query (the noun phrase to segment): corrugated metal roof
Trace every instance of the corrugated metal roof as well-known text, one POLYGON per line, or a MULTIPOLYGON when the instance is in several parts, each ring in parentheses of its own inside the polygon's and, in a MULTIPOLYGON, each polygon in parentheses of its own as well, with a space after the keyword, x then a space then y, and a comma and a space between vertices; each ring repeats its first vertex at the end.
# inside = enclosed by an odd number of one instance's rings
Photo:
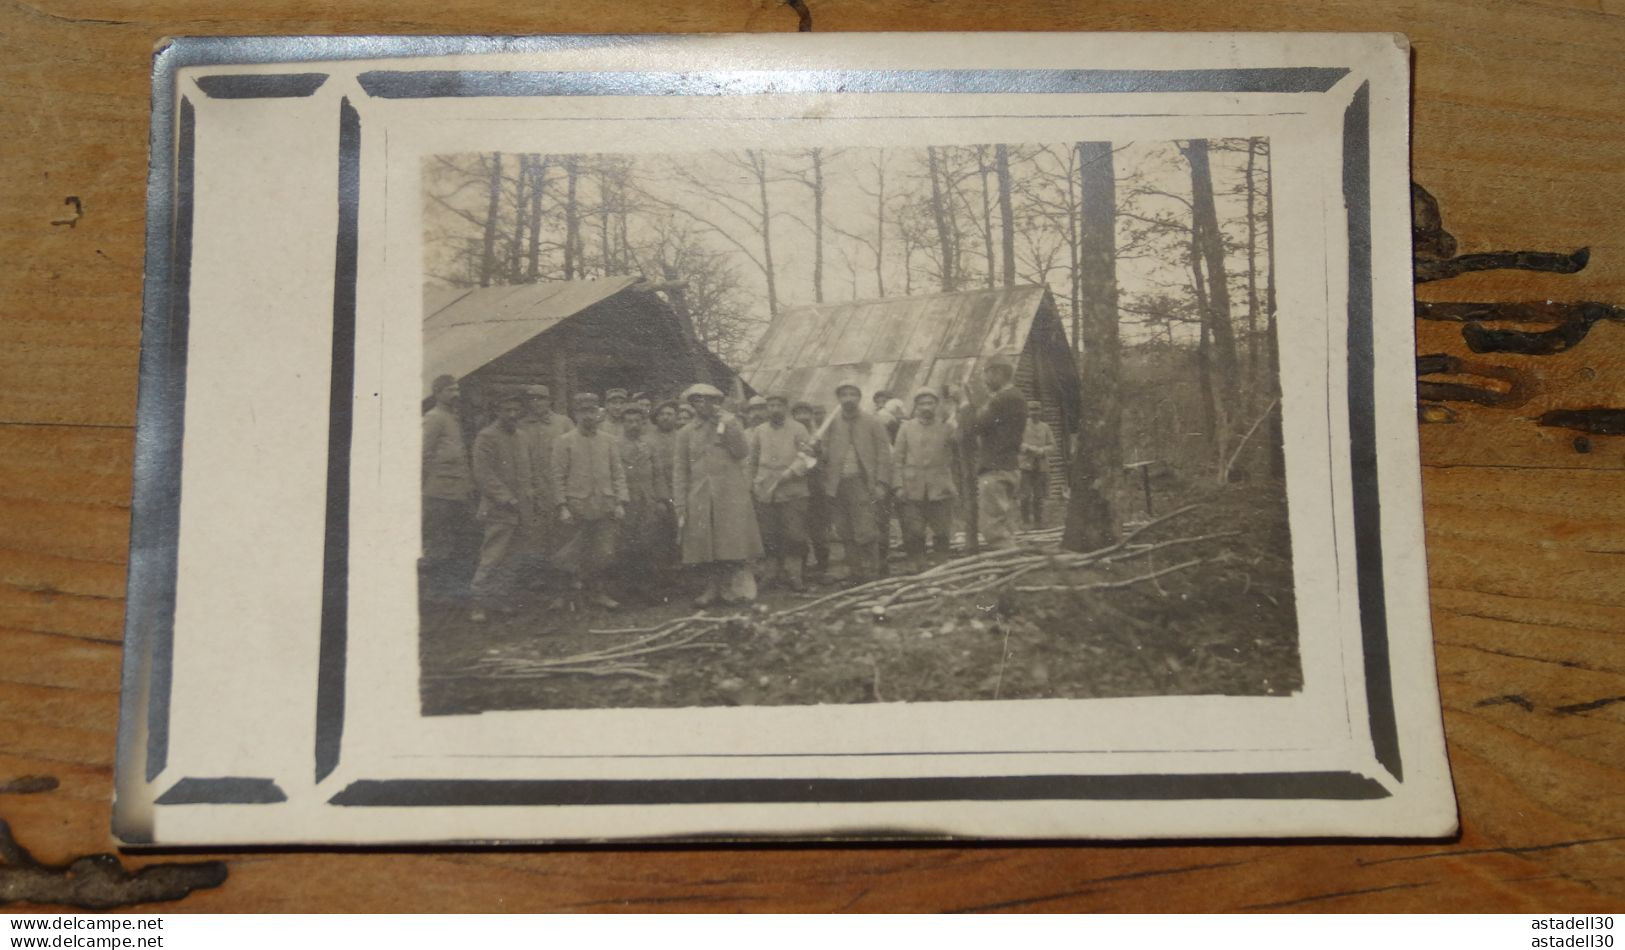
POLYGON ((626 289, 639 279, 633 275, 597 280, 548 281, 536 283, 468 289, 448 288, 426 288, 424 294, 424 339, 423 394, 428 398, 432 381, 442 373, 461 378, 586 309, 626 289))
POLYGON ((831 403, 834 385, 851 380, 868 395, 881 387, 902 395, 921 385, 963 384, 990 357, 1016 358, 1022 351, 1048 289, 1038 284, 1016 287, 797 307, 781 311, 742 370, 743 378, 759 392, 782 392, 794 399, 831 403))

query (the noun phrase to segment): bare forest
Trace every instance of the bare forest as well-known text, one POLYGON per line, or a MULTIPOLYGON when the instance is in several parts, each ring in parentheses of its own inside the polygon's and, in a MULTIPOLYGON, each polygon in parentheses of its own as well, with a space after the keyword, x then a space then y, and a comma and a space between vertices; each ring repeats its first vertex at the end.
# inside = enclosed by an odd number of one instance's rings
POLYGON ((700 340, 733 365, 742 363, 771 319, 786 305, 914 295, 1031 283, 1052 289, 1094 410, 1088 440, 1104 463, 1156 461, 1187 477, 1217 480, 1271 472, 1271 409, 1277 397, 1269 142, 1257 138, 1183 141, 723 151, 673 155, 480 153, 432 156, 425 162, 425 254, 430 281, 461 287, 629 275, 678 284, 700 340))
MULTIPOLYGON (((424 166, 424 251, 428 286, 459 288, 632 276, 666 298, 704 344, 730 366, 742 366, 775 317, 796 306, 1038 285, 1053 297, 1080 386, 1061 501, 1024 543, 1026 561, 976 554, 974 530, 963 533, 966 561, 940 589, 905 580, 806 602, 776 596, 735 620, 683 617, 672 604, 610 631, 581 616, 559 620, 562 640, 544 647, 516 628, 478 642, 425 638, 425 709, 434 713, 543 706, 690 705, 1207 693, 1276 695, 1300 684, 1281 445, 1270 143, 1265 138, 706 151, 680 154, 454 154, 428 157, 424 166), (610 632, 717 649, 722 668, 621 669, 594 637, 610 632), (590 677, 551 654, 579 646, 590 677), (553 676, 541 691, 530 678, 553 676)), ((976 524, 974 492, 964 522, 976 524)))

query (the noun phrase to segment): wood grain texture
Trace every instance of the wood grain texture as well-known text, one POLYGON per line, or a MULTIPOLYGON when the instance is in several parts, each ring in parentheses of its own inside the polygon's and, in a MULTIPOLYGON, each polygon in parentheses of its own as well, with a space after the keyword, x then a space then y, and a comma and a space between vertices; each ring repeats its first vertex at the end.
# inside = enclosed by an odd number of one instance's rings
MULTIPOLYGON (((1456 421, 1421 428, 1430 570, 1445 720, 1464 829, 1458 842, 1404 844, 1345 842, 1039 846, 776 847, 225 855, 232 877, 163 911, 976 910, 1600 911, 1619 908, 1625 888, 1625 522, 1625 438, 1593 436, 1582 454, 1567 430, 1536 427, 1531 420, 1550 407, 1625 406, 1625 325, 1602 323, 1578 347, 1553 357, 1488 356, 1527 375, 1540 390, 1525 406, 1495 409, 1455 404, 1456 421)), ((106 850, 136 380, 150 50, 164 34, 795 31, 798 15, 778 0, 693 0, 680 4, 366 1, 346 5, 280 0, 246 5, 179 0, 0 0, 0 322, 0 786, 21 775, 55 775, 55 790, 0 796, 0 813, 42 862, 106 850)), ((1241 5, 1116 0, 1080 5, 1065 0, 808 0, 814 30, 1371 30, 1409 33, 1415 50, 1414 176, 1437 197, 1461 251, 1592 248, 1591 266, 1576 275, 1485 272, 1421 287, 1424 300, 1625 300, 1625 7, 1615 1, 1277 0, 1241 5)), ((1456 323, 1421 322, 1419 352, 1469 356, 1456 323)))

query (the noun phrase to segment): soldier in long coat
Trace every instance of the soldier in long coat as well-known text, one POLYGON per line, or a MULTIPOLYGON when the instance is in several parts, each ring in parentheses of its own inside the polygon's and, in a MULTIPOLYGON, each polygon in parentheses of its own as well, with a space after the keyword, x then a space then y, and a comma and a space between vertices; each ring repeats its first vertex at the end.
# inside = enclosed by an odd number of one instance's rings
POLYGON ((836 530, 843 544, 850 580, 859 583, 872 579, 878 569, 879 539, 877 508, 881 499, 888 496, 894 482, 892 445, 884 424, 873 415, 861 413, 861 389, 853 383, 844 383, 835 390, 841 408, 830 422, 821 442, 826 463, 824 490, 831 501, 836 530))
POLYGON ((803 569, 807 543, 806 527, 809 490, 806 475, 813 462, 810 446, 811 434, 798 422, 788 417, 788 399, 782 393, 766 397, 768 419, 749 432, 750 453, 748 463, 766 557, 764 584, 773 584, 780 576, 793 591, 804 591, 803 569))
POLYGON ((750 449, 740 418, 722 410, 723 393, 709 384, 696 384, 683 394, 695 412, 696 419, 677 433, 673 474, 673 488, 684 563, 698 568, 705 577, 705 589, 695 603, 702 608, 719 600, 731 604, 754 600, 756 585, 748 563, 764 553, 752 499, 750 480, 745 465, 750 449))
POLYGON ((459 414, 460 391, 454 376, 442 375, 433 381, 434 405, 423 417, 422 474, 422 556, 420 576, 424 599, 431 603, 456 600, 457 588, 467 583, 468 576, 465 565, 473 551, 469 528, 472 523, 474 484, 459 414))
POLYGON ((951 534, 951 509, 956 496, 957 440, 953 425, 936 418, 940 399, 934 390, 922 387, 914 395, 914 416, 902 422, 893 448, 898 484, 896 489, 905 548, 913 572, 924 569, 925 544, 927 529, 933 536, 933 548, 938 555, 945 555, 949 549, 951 534))
POLYGON ((477 435, 473 449, 473 477, 480 494, 477 517, 485 532, 472 586, 475 604, 470 620, 484 623, 489 610, 511 612, 516 573, 531 543, 538 521, 529 456, 518 433, 517 424, 523 410, 518 394, 505 394, 496 400, 496 418, 477 435))
POLYGON ((531 588, 542 587, 544 565, 554 554, 566 535, 557 521, 558 493, 553 483, 552 448, 558 437, 575 427, 567 416, 552 411, 551 393, 547 385, 533 384, 522 388, 525 412, 516 426, 520 440, 529 456, 538 523, 533 539, 535 543, 521 568, 521 581, 531 588))

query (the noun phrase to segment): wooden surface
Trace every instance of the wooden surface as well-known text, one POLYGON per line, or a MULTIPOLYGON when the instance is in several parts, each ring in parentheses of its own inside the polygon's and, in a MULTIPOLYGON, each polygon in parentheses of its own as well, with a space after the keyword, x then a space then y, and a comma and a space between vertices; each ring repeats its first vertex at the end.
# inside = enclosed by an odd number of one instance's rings
MULTIPOLYGON (((1542 393, 1518 409, 1454 406, 1458 421, 1422 426, 1430 573, 1444 713, 1464 829, 1458 841, 1410 844, 1329 842, 1089 846, 823 847, 229 855, 226 884, 156 908, 168 911, 825 910, 1112 910, 1495 911, 1618 910, 1625 896, 1625 701, 1625 626, 1625 437, 1591 436, 1588 453, 1575 451, 1575 433, 1532 424, 1547 407, 1625 406, 1625 324, 1601 323, 1581 345, 1556 357, 1491 357, 1539 384, 1542 393)), ((692 0, 682 3, 430 3, 384 0, 347 5, 278 0, 243 5, 172 0, 5 0, 0 6, 0 436, 0 789, 19 776, 56 776, 55 791, 0 795, 0 818, 45 862, 107 850, 138 346, 150 48, 164 34, 375 32, 527 33, 794 30, 797 15, 776 0, 692 0)), ((1462 250, 1593 248, 1591 266, 1571 277, 1499 271, 1422 286, 1423 300, 1560 300, 1625 301, 1625 7, 1616 0, 1341 0, 1192 5, 1142 0, 1080 4, 1065 0, 809 0, 813 29, 1262 30, 1403 30, 1415 46, 1414 177, 1437 197, 1462 250)), ((1420 324, 1420 352, 1467 355, 1458 324, 1420 324)), ((132 866, 179 858, 129 857, 132 866)))

